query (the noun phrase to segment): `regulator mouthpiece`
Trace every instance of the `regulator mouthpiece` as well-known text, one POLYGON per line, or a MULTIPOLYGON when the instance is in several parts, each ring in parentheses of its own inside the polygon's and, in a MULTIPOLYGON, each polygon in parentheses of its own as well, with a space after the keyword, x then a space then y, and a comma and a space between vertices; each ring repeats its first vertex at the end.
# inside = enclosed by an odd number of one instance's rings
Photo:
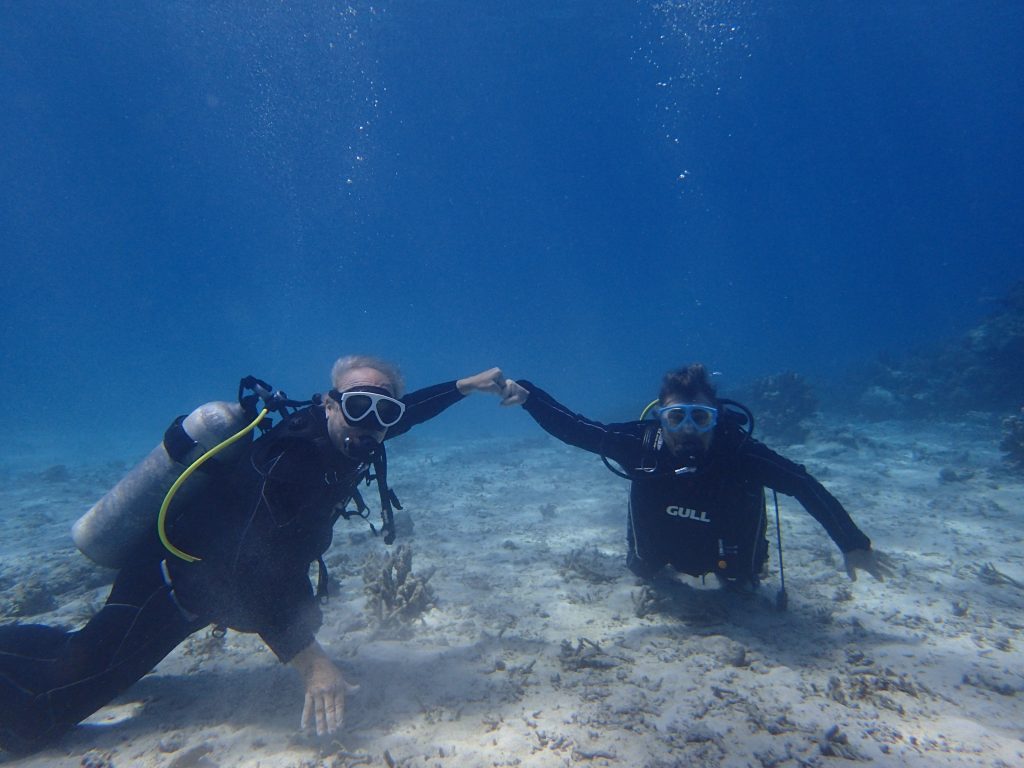
POLYGON ((694 473, 699 471, 706 463, 706 452, 703 445, 696 441, 687 440, 681 445, 676 454, 676 458, 680 461, 681 466, 673 471, 677 475, 681 475, 694 473))
POLYGON ((373 459, 379 444, 375 439, 367 435, 346 435, 344 439, 344 453, 351 458, 361 462, 371 462, 373 459))

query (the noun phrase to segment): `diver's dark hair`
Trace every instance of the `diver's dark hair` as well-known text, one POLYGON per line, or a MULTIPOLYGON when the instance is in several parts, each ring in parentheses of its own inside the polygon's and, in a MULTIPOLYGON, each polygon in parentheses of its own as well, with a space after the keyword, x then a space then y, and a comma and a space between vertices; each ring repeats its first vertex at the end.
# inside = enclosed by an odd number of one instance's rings
POLYGON ((708 371, 702 363, 694 363, 688 366, 666 373, 663 379, 659 397, 659 402, 664 403, 670 398, 684 402, 693 400, 702 395, 712 402, 717 402, 716 390, 709 378, 708 371))

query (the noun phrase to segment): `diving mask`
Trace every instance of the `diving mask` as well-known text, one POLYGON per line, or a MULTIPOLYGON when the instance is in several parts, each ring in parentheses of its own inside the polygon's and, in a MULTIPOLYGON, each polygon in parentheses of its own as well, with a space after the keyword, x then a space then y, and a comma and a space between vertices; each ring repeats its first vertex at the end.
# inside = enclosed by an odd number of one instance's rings
POLYGON ((717 423, 718 409, 710 406, 695 404, 674 404, 658 408, 656 412, 663 426, 670 432, 676 432, 689 425, 698 433, 703 434, 714 429, 717 423))
POLYGON ((343 414, 349 425, 373 431, 381 431, 398 423, 405 411, 405 404, 392 396, 387 390, 379 387, 363 386, 340 392, 332 388, 327 394, 340 405, 343 414))

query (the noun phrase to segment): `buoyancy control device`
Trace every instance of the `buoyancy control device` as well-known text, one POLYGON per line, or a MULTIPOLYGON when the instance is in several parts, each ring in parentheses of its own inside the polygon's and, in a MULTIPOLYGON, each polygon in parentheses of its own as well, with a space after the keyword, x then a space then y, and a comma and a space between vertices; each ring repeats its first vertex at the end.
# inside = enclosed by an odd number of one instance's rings
POLYGON ((170 491, 174 490, 179 501, 197 492, 210 480, 210 473, 198 467, 200 459, 221 446, 215 461, 229 464, 240 456, 251 441, 252 430, 259 422, 263 429, 268 428, 270 419, 263 419, 269 410, 287 414, 287 408, 307 404, 289 400, 282 392, 273 390, 268 384, 250 376, 240 381, 238 402, 213 401, 200 406, 187 415, 178 417, 167 430, 162 441, 72 526, 72 539, 81 552, 98 564, 113 568, 123 567, 136 546, 155 523, 159 511, 167 504, 170 491), (201 470, 189 473, 178 489, 172 487, 193 467, 201 470), (257 412, 257 405, 262 399, 264 408, 257 412), (240 438, 228 443, 232 437, 240 438))
MULTIPOLYGON (((641 412, 639 420, 647 425, 642 435, 643 454, 640 467, 635 468, 615 467, 602 451, 601 458, 606 468, 618 476, 631 481, 637 481, 658 472, 685 475, 697 471, 695 466, 671 467, 664 468, 659 465, 658 457, 663 445, 660 426, 657 421, 647 419, 651 412, 661 401, 656 399, 648 403, 641 412)), ((719 398, 716 404, 724 416, 723 421, 739 431, 741 436, 738 448, 752 438, 755 422, 753 414, 748 407, 734 400, 719 398)), ((775 510, 776 536, 779 564, 780 586, 776 596, 776 608, 782 612, 788 609, 788 595, 786 591, 783 558, 782 535, 777 491, 772 489, 775 510)), ((764 503, 767 514, 767 500, 765 496, 764 503)))

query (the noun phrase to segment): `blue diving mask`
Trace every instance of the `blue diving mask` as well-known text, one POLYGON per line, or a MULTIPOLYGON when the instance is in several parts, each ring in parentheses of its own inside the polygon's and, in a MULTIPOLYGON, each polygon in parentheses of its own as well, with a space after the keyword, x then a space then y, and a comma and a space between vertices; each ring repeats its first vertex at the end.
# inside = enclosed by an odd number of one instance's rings
POLYGON ((656 412, 664 428, 671 432, 676 432, 688 425, 697 433, 704 434, 714 429, 717 423, 718 409, 710 406, 695 404, 674 404, 658 408, 656 412))

